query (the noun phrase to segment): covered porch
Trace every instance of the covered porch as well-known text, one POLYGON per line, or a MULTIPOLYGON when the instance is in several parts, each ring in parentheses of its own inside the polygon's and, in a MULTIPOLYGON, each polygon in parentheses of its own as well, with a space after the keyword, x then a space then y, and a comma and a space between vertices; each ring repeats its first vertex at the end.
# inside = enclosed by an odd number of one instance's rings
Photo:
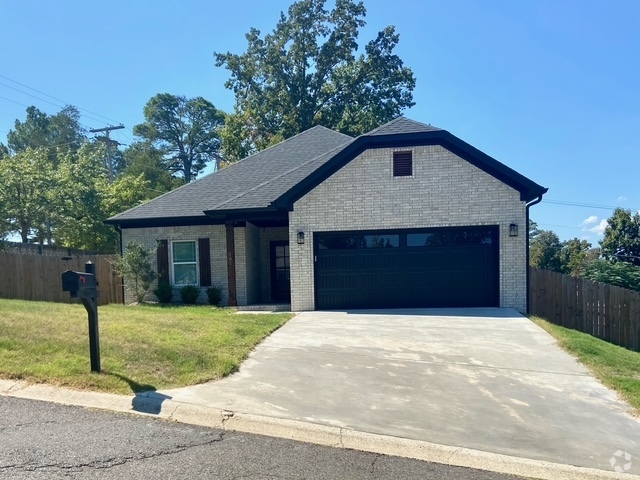
POLYGON ((257 218, 248 214, 245 220, 225 220, 228 287, 227 297, 229 306, 235 306, 244 311, 289 311, 291 306, 289 243, 289 235, 288 218, 280 215, 268 218, 257 218))

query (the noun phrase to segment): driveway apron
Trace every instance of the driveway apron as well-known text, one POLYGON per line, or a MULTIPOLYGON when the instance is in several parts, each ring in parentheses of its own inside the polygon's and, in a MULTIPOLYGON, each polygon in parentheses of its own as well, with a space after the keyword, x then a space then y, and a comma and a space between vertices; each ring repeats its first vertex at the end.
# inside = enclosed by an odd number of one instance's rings
POLYGON ((630 413, 630 407, 597 381, 572 357, 561 350, 551 336, 513 309, 431 309, 427 310, 408 310, 333 312, 306 312, 298 315, 259 345, 236 374, 217 382, 163 392, 174 399, 236 411, 336 426, 368 432, 560 463, 610 470, 612 458, 622 464, 615 452, 628 452, 632 457, 630 473, 640 473, 640 424, 630 413))

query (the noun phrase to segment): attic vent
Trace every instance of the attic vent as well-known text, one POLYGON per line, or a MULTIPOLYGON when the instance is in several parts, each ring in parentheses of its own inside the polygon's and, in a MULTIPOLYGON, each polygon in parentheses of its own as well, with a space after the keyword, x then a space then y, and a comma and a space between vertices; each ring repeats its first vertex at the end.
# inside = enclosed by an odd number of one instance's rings
POLYGON ((398 152, 393 152, 393 177, 404 176, 412 176, 413 172, 412 167, 412 151, 402 151, 398 152))

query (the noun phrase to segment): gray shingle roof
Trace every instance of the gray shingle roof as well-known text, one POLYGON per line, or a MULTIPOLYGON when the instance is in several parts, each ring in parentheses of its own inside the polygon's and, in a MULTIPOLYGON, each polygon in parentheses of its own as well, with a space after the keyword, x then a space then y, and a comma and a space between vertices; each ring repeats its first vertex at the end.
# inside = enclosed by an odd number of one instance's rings
POLYGON ((389 122, 365 134, 365 136, 378 136, 398 134, 417 133, 436 131, 442 130, 440 128, 429 125, 406 118, 404 116, 400 116, 389 122))
POLYGON ((204 210, 266 207, 277 197, 297 183, 298 179, 307 175, 316 164, 329 159, 325 154, 336 151, 353 140, 348 136, 321 126, 317 126, 220 170, 113 217, 108 220, 113 223, 126 220, 161 218, 204 217, 204 210))
POLYGON ((108 219, 109 223, 128 223, 133 226, 140 221, 167 221, 172 222, 181 221, 196 222, 207 218, 206 211, 210 214, 241 210, 263 209, 277 205, 279 209, 284 209, 303 194, 343 166, 367 147, 379 148, 379 144, 422 141, 436 142, 454 151, 463 158, 520 191, 522 199, 527 201, 546 192, 545 188, 540 186, 442 129, 408 119, 401 116, 355 139, 321 126, 317 126, 223 169, 108 219))

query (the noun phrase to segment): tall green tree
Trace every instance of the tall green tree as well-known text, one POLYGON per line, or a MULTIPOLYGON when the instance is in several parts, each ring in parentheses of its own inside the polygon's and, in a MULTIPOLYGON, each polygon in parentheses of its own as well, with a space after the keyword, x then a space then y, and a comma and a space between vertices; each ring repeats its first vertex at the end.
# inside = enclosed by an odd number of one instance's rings
POLYGON ((563 271, 560 253, 562 246, 558 236, 553 231, 547 230, 539 230, 538 234, 530 241, 530 254, 529 263, 532 267, 559 272, 563 271))
POLYGON ((604 238, 600 243, 603 257, 612 262, 625 262, 630 263, 636 266, 640 266, 640 213, 632 214, 631 210, 626 210, 621 208, 617 208, 608 220, 608 224, 604 232, 604 238))
POLYGON ((414 105, 412 92, 415 86, 414 74, 394 52, 400 38, 393 26, 386 27, 364 46, 362 53, 358 54, 358 35, 365 22, 366 10, 362 2, 351 0, 336 0, 334 9, 325 8, 326 0, 299 0, 290 6, 287 14, 281 13, 280 18, 272 33, 262 36, 259 30, 252 28, 246 35, 248 46, 246 51, 240 55, 231 53, 215 53, 216 65, 228 69, 231 75, 225 86, 233 91, 236 97, 235 112, 227 122, 223 146, 226 159, 233 160, 317 125, 322 125, 352 135, 361 134, 396 117, 405 109, 414 105))
POLYGON ((573 239, 563 242, 559 254, 559 260, 562 273, 566 273, 578 277, 584 275, 586 267, 592 255, 590 255, 591 245, 587 240, 581 240, 577 238, 573 238, 573 239))
POLYGON ((182 181, 172 176, 165 167, 163 152, 156 148, 148 142, 134 142, 126 148, 123 153, 123 160, 120 166, 119 176, 139 177, 141 174, 143 179, 147 181, 148 185, 145 197, 151 199, 159 195, 167 192, 181 185, 182 181))
POLYGON ((5 233, 15 233, 20 235, 22 242, 26 243, 35 239, 42 243, 46 240, 50 239, 52 226, 55 221, 57 200, 55 193, 57 186, 57 179, 54 167, 48 156, 48 149, 44 148, 33 149, 28 146, 24 151, 0 158, 0 205, 5 233))
POLYGON ((57 151, 77 151, 86 140, 86 134, 79 122, 80 114, 77 108, 73 106, 66 106, 59 112, 53 115, 46 114, 34 106, 26 108, 26 117, 24 121, 16 120, 13 129, 9 132, 7 138, 9 151, 13 153, 23 152, 30 148, 34 149, 42 147, 50 148, 49 155, 54 160, 57 151))
POLYGON ((142 176, 124 176, 110 183, 104 164, 104 147, 96 148, 88 144, 80 149, 76 154, 68 153, 61 160, 57 175, 58 179, 56 194, 60 205, 58 211, 58 224, 54 232, 55 243, 63 246, 103 253, 113 253, 119 250, 119 236, 113 227, 104 224, 103 220, 122 211, 137 205, 145 199, 145 194, 148 184, 142 176))
POLYGON ((162 152, 166 169, 172 174, 181 176, 186 184, 196 178, 209 162, 215 161, 218 168, 220 144, 219 130, 224 123, 224 113, 216 108, 213 104, 201 97, 190 98, 163 93, 152 97, 144 107, 145 122, 134 127, 135 134, 153 145, 162 152))

